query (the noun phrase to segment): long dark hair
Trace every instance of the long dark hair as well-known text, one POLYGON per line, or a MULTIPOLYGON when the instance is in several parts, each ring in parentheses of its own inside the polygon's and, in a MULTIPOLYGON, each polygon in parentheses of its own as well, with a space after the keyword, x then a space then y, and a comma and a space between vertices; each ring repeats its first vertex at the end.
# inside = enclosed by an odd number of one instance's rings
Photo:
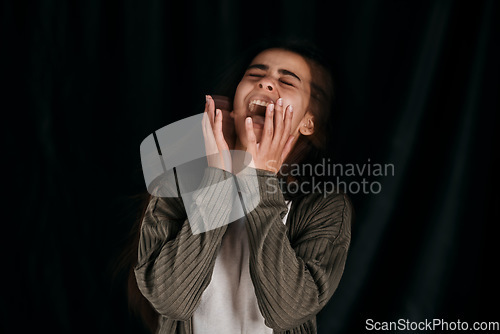
MULTIPOLYGON (((329 131, 331 111, 333 99, 333 82, 330 67, 315 45, 308 41, 284 38, 262 40, 246 50, 242 56, 223 73, 217 80, 219 84, 213 89, 213 94, 227 96, 233 101, 236 89, 248 65, 256 55, 265 50, 275 48, 287 50, 301 55, 309 65, 312 79, 311 86, 311 95, 309 109, 314 118, 314 133, 309 136, 300 136, 284 164, 290 166, 304 164, 313 164, 323 157, 329 131)), ((137 285, 133 268, 137 262, 137 251, 141 225, 150 196, 146 192, 143 208, 139 217, 136 221, 131 232, 130 241, 122 255, 120 266, 128 271, 127 292, 129 306, 132 312, 140 317, 148 329, 152 332, 156 332, 158 324, 159 315, 140 291, 137 285)), ((293 182, 300 183, 310 179, 312 175, 283 176, 289 174, 285 167, 277 175, 287 183, 293 182)), ((292 193, 284 191, 285 198, 290 199, 304 196, 307 191, 296 192, 292 193)), ((302 186, 300 190, 306 190, 302 186)))

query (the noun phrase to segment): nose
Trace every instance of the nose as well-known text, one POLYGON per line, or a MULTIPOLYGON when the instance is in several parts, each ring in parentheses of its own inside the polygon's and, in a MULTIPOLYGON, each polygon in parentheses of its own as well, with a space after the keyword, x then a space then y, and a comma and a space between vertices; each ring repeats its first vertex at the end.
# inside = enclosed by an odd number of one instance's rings
POLYGON ((268 78, 264 77, 259 83, 258 86, 259 88, 269 90, 267 91, 272 91, 274 90, 274 86, 272 81, 268 78))
POLYGON ((272 91, 273 89, 274 88, 270 85, 264 85, 261 83, 259 83, 259 88, 264 88, 264 86, 267 90, 272 91))

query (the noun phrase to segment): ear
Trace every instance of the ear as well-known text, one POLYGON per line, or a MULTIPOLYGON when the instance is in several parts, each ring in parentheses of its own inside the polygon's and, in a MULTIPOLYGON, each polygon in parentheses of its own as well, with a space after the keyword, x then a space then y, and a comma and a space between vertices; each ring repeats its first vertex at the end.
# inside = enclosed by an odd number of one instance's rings
POLYGON ((314 119, 313 115, 309 112, 306 112, 306 113, 302 119, 299 126, 299 132, 303 135, 307 135, 305 136, 312 135, 314 132, 314 119))

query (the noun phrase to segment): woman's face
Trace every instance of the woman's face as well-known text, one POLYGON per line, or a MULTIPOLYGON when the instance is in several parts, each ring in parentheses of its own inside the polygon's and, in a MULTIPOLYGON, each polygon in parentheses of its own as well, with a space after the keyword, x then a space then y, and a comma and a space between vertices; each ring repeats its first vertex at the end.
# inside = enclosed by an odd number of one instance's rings
POLYGON ((247 145, 245 122, 246 117, 252 117, 257 143, 261 138, 263 129, 265 108, 256 107, 255 105, 266 105, 271 102, 275 104, 279 98, 283 98, 283 111, 289 105, 293 106, 293 115, 291 133, 298 137, 300 126, 311 116, 307 111, 309 104, 311 75, 309 66, 303 57, 293 52, 280 49, 269 49, 262 52, 255 57, 247 69, 236 90, 231 115, 235 123, 235 130, 237 135, 235 149, 246 149, 247 145))

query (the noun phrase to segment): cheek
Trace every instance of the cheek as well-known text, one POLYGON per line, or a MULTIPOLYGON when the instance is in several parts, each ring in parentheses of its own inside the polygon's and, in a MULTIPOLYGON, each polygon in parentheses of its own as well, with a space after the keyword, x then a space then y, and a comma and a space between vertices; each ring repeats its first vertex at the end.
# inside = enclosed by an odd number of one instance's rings
POLYGON ((304 116, 306 112, 304 105, 303 107, 300 103, 295 105, 292 104, 293 108, 293 112, 291 128, 291 132, 293 133, 297 131, 304 116))
POLYGON ((238 137, 243 138, 241 137, 246 137, 245 122, 246 115, 243 115, 239 113, 234 112, 234 120, 233 118, 234 124, 235 132, 238 137))
POLYGON ((297 133, 299 129, 300 125, 300 119, 299 117, 295 117, 295 114, 292 120, 291 130, 291 134, 297 133))
POLYGON ((302 120, 306 114, 307 111, 309 106, 309 99, 307 95, 308 94, 301 94, 299 99, 294 100, 295 104, 293 104, 294 107, 292 123, 292 133, 298 131, 300 128, 302 120))
POLYGON ((240 112, 243 107, 244 101, 246 94, 246 86, 244 82, 240 82, 238 86, 237 87, 234 98, 233 105, 235 112, 240 112))

